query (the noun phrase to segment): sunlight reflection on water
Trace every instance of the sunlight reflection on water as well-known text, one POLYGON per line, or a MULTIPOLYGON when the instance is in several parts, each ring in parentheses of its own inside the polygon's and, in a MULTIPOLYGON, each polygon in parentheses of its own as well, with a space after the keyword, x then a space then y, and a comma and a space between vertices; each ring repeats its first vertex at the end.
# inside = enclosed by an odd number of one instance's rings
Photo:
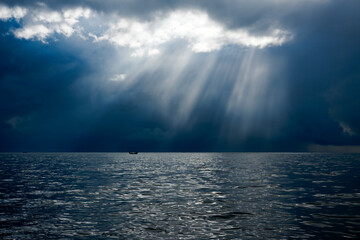
POLYGON ((0 237, 6 239, 35 239, 62 238, 107 239, 111 238, 140 239, 319 239, 360 238, 360 191, 359 187, 360 167, 360 155, 330 154, 287 154, 265 153, 141 153, 135 156, 124 153, 30 153, 26 154, 0 154, 0 237))

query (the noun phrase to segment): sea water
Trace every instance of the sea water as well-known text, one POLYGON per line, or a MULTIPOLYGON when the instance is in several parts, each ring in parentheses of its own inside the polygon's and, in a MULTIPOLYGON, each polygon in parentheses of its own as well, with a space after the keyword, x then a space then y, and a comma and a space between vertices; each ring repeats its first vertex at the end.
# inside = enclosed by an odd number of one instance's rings
POLYGON ((125 153, 2 153, 0 159, 0 239, 7 239, 264 239, 360 239, 360 155, 356 154, 263 153, 140 153, 136 155, 125 153))

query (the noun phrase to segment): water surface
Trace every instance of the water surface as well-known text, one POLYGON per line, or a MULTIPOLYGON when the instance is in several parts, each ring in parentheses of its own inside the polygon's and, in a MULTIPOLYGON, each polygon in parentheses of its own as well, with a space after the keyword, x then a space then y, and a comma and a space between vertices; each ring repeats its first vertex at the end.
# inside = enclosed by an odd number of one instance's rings
POLYGON ((5 239, 194 239, 360 239, 360 154, 240 153, 140 153, 136 156, 125 153, 0 153, 0 238, 5 239))

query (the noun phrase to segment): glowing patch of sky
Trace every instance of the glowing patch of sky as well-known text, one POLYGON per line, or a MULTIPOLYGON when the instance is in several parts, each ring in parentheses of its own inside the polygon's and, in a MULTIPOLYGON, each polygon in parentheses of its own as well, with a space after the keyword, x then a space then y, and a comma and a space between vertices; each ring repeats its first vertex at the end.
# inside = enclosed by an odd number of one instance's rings
POLYGON ((221 49, 224 46, 232 44, 249 47, 263 48, 269 46, 277 46, 289 41, 292 37, 288 31, 270 28, 261 34, 251 34, 246 28, 234 29, 229 29, 222 24, 214 20, 205 12, 198 10, 177 10, 167 13, 157 14, 149 21, 141 21, 134 19, 117 16, 111 19, 102 19, 103 15, 89 9, 80 7, 64 9, 57 11, 51 10, 44 4, 39 4, 37 8, 29 8, 0 6, 0 19, 4 21, 14 18, 18 20, 22 19, 21 27, 13 30, 14 34, 17 38, 30 39, 35 39, 45 41, 56 33, 69 37, 76 33, 82 37, 87 36, 96 41, 107 41, 115 45, 123 47, 127 47, 133 50, 132 56, 142 56, 146 55, 151 56, 160 54, 160 48, 166 43, 180 39, 186 41, 190 49, 194 52, 209 52, 221 49), (100 23, 101 29, 97 29, 94 34, 91 29, 85 29, 86 24, 81 23, 89 18, 100 19, 100 23))

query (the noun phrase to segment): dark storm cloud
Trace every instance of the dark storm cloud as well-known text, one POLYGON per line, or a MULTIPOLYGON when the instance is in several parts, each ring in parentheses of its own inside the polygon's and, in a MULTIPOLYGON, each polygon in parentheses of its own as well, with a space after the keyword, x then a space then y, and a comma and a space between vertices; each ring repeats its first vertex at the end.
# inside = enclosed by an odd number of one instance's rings
MULTIPOLYGON (((81 100, 72 92, 71 85, 86 71, 87 67, 85 63, 74 55, 66 52, 55 43, 46 45, 39 42, 19 40, 8 34, 0 37, 0 52, 1 56, 0 65, 0 107, 1 111, 0 118, 0 147, 1 151, 42 150, 65 150, 72 139, 71 134, 77 131, 77 125, 81 126, 78 117, 83 114, 80 108, 81 100), (66 141, 63 140, 66 135, 66 141)), ((0 23, 1 28, 5 33, 9 25, 17 23, 0 23)))
MULTIPOLYGON (((294 36, 292 41, 278 47, 260 50, 275 62, 280 58, 285 67, 268 77, 270 86, 262 98, 257 110, 252 111, 251 124, 247 131, 238 130, 248 119, 242 115, 229 115, 226 110, 234 84, 230 76, 226 81, 226 66, 241 60, 228 52, 240 51, 233 45, 221 50, 216 59, 217 72, 212 72, 191 110, 188 124, 175 126, 170 122, 184 116, 176 115, 176 111, 190 95, 192 79, 207 61, 208 55, 202 55, 193 59, 182 79, 183 86, 179 86, 168 101, 168 112, 164 114, 160 106, 159 89, 167 72, 166 66, 150 74, 146 72, 138 77, 138 81, 125 91, 118 82, 99 83, 98 79, 105 78, 105 69, 109 69, 115 58, 110 46, 101 45, 95 49, 92 44, 78 40, 60 38, 47 44, 39 42, 16 39, 8 30, 18 26, 15 21, 0 22, 1 29, 0 92, 0 151, 126 151, 131 150, 150 151, 305 151, 309 145, 360 145, 360 100, 358 94, 360 90, 360 32, 359 1, 237 1, 90 1, 44 1, 50 8, 57 9, 74 6, 82 6, 105 12, 116 12, 121 15, 149 19, 154 12, 175 10, 181 8, 194 8, 204 10, 213 18, 231 28, 245 27, 256 33, 279 27, 289 30, 294 36), (277 112, 276 107, 267 112, 265 104, 278 94, 278 89, 285 89, 285 96, 280 107, 285 109, 274 116, 271 112, 277 112), (115 97, 107 102, 109 96, 115 97)), ((16 1, 0 1, 10 6, 38 6, 38 1, 16 1)), ((116 72, 116 65, 110 69, 112 73, 122 73, 123 69, 116 72)), ((173 54, 177 54, 176 50, 168 51, 173 54)))
POLYGON ((354 93, 359 91, 360 55, 360 46, 357 42, 360 38, 360 18, 356 11, 360 8, 359 2, 351 1, 342 4, 333 2, 326 8, 305 17, 299 16, 294 20, 289 19, 290 24, 299 24, 298 28, 294 28, 297 32, 297 38, 292 45, 279 50, 287 54, 289 63, 289 103, 292 109, 289 121, 289 131, 293 131, 294 136, 306 142, 313 142, 326 145, 336 144, 343 145, 351 144, 356 145, 360 143, 358 138, 360 120, 358 112, 360 105, 360 98, 354 93), (357 133, 352 136, 343 130, 340 123, 344 123, 357 133))

